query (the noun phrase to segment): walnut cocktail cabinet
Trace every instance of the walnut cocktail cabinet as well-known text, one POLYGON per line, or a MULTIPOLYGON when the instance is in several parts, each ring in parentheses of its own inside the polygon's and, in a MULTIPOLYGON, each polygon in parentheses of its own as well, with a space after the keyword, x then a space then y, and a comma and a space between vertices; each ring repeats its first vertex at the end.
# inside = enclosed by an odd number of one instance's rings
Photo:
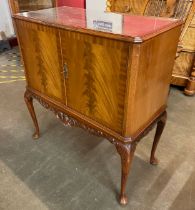
POLYGON ((157 163, 154 154, 166 120, 166 106, 173 65, 182 23, 178 20, 126 15, 111 13, 103 13, 68 7, 60 7, 40 11, 17 14, 13 16, 24 62, 27 85, 25 95, 25 100, 35 126, 34 138, 39 138, 39 129, 33 105, 33 99, 37 100, 46 108, 52 111, 66 126, 78 126, 96 135, 104 137, 114 144, 121 157, 122 171, 120 203, 125 205, 127 201, 125 190, 129 171, 138 141, 157 123, 157 129, 152 149, 150 161, 153 165, 157 163))

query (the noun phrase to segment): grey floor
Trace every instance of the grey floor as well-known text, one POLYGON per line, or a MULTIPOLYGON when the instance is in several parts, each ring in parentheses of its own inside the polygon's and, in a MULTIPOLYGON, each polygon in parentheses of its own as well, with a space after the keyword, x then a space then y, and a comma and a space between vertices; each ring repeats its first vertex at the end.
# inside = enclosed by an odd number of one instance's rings
POLYGON ((158 157, 160 160, 160 165, 156 167, 152 166, 148 163, 152 141, 154 134, 154 130, 138 145, 128 183, 127 192, 129 199, 129 204, 125 207, 121 207, 118 203, 116 198, 120 187, 120 160, 115 150, 114 146, 104 139, 92 136, 85 132, 77 128, 66 128, 55 118, 53 114, 44 109, 37 103, 35 103, 36 110, 41 130, 41 137, 39 141, 33 141, 31 137, 33 130, 33 125, 23 99, 23 95, 25 87, 25 82, 23 78, 22 66, 15 58, 19 59, 16 49, 6 53, 0 54, 0 210, 117 210, 121 209, 134 210, 195 210, 195 204, 195 97, 187 97, 183 95, 181 91, 175 88, 171 89, 168 106, 168 122, 157 151, 158 157))

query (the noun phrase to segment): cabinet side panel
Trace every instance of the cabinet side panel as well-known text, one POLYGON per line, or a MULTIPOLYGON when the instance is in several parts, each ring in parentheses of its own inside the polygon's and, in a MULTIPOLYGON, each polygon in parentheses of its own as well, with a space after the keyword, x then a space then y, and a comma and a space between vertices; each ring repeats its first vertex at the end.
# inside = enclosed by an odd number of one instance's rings
POLYGON ((180 33, 180 27, 178 27, 157 36, 141 44, 140 44, 139 48, 135 43, 134 48, 139 50, 134 50, 136 54, 138 61, 137 67, 137 71, 131 71, 135 67, 131 65, 130 69, 131 75, 129 88, 134 88, 128 91, 130 92, 129 97, 127 109, 127 114, 125 136, 135 136, 143 129, 166 107, 169 88, 173 66, 176 54, 177 45, 180 33), (136 79, 136 82, 131 79, 136 79), (136 85, 132 86, 133 82, 136 85))
POLYGON ((97 37, 79 33, 62 30, 61 33, 62 47, 62 51, 64 63, 66 63, 68 68, 68 75, 66 80, 67 90, 67 103, 69 107, 90 118, 119 133, 123 132, 122 131, 124 112, 124 102, 125 98, 126 82, 129 48, 129 43, 115 40, 97 37))
POLYGON ((62 66, 62 61, 61 57, 60 44, 59 33, 57 29, 50 27, 45 26, 38 24, 20 20, 16 20, 17 32, 24 62, 25 69, 27 80, 29 87, 34 89, 56 100, 64 102, 65 93, 64 82, 63 76, 61 72, 63 71, 62 66))

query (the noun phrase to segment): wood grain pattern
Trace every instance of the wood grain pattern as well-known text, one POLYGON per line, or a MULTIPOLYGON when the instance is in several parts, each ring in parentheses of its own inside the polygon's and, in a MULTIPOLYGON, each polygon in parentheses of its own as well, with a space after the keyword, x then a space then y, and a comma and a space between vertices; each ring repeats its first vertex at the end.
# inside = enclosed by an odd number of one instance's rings
POLYGON ((126 84, 125 82, 127 69, 130 45, 128 43, 90 36, 88 36, 75 32, 69 32, 65 30, 60 30, 62 46, 63 62, 67 64, 68 70, 68 76, 66 80, 67 94, 67 105, 71 108, 99 122, 120 133, 122 132, 124 109, 124 103, 126 84))
POLYGON ((194 27, 189 27, 186 32, 184 37, 183 38, 182 42, 183 48, 184 51, 188 51, 195 52, 195 27, 193 28, 194 27))
POLYGON ((179 57, 176 58, 173 70, 173 74, 176 75, 184 77, 189 77, 190 74, 193 66, 193 62, 195 58, 195 53, 183 52, 181 52, 179 56, 179 57))
POLYGON ((129 84, 129 89, 130 95, 129 100, 127 106, 128 111, 126 115, 127 117, 125 125, 126 125, 125 132, 124 134, 127 136, 129 135, 134 136, 139 131, 143 129, 146 125, 149 122, 160 112, 165 109, 167 101, 167 96, 168 94, 175 54, 177 49, 176 50, 176 46, 178 41, 178 37, 180 33, 180 27, 178 27, 173 30, 169 31, 143 43, 139 49, 136 45, 134 47, 138 48, 135 53, 136 59, 132 56, 131 73, 129 84), (165 43, 162 45, 159 43, 165 43))
POLYGON ((34 1, 26 0, 17 0, 19 5, 20 10, 21 12, 24 11, 30 11, 44 9, 50 8, 54 5, 53 4, 52 0, 32 0, 34 1))
POLYGON ((148 0, 130 0, 130 6, 131 10, 130 10, 133 14, 137 14, 142 15, 144 13, 146 6, 148 2, 148 0))
POLYGON ((110 5, 110 7, 108 7, 107 11, 111 11, 118 12, 134 14, 138 14, 140 15, 144 13, 146 5, 147 5, 148 1, 149 0, 122 0, 124 1, 118 0, 114 0, 110 1, 108 0, 107 3, 107 5, 110 5))
POLYGON ((128 12, 129 14, 130 10, 130 1, 128 0, 123 0, 122 2, 117 0, 114 0, 110 2, 112 4, 111 11, 117 12, 121 12, 123 13, 128 12))
POLYGON ((11 9, 11 14, 15 14, 20 12, 37 10, 51 8, 51 7, 55 7, 56 5, 56 0, 32 0, 34 1, 27 0, 29 1, 25 0, 7 0, 9 1, 10 11, 11 9))
POLYGON ((18 13, 19 11, 19 5, 18 0, 10 0, 8 1, 11 13, 12 14, 18 13))
POLYGON ((62 76, 61 77, 62 72, 62 68, 61 53, 59 47, 60 42, 59 35, 57 31, 50 27, 43 26, 38 24, 30 23, 23 21, 16 21, 17 30, 18 34, 24 61, 27 79, 28 85, 36 90, 49 96, 56 99, 56 100, 65 101, 65 93, 64 80, 62 76), (23 53, 27 51, 29 53, 23 53))
POLYGON ((195 28, 195 14, 191 22, 191 26, 194 26, 195 28))

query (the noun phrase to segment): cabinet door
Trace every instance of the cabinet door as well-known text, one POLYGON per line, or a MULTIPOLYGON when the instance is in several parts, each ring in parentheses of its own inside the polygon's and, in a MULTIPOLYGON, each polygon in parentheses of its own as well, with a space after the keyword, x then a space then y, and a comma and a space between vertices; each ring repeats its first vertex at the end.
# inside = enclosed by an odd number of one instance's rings
POLYGON ((85 34, 63 30, 60 33, 61 38, 63 61, 67 69, 66 80, 66 85, 67 105, 71 108, 88 117, 119 133, 122 133, 124 110, 124 105, 126 85, 127 71, 129 48, 129 44, 124 42, 105 38, 97 37, 85 34))
POLYGON ((62 66, 59 32, 54 28, 41 25, 20 20, 16 20, 16 25, 24 63, 26 75, 28 86, 58 101, 65 102, 65 97, 64 78, 62 74, 63 69, 62 66))

